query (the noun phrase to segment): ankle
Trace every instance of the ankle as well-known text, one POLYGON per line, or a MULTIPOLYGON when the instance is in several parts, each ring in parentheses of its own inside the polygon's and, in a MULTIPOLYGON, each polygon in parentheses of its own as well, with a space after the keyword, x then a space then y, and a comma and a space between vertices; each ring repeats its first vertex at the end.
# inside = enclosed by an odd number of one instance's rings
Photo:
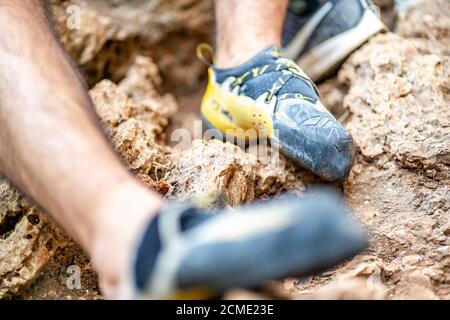
POLYGON ((219 68, 223 69, 228 68, 232 68, 243 64, 249 60, 261 51, 267 47, 271 45, 275 45, 280 46, 280 41, 277 37, 273 37, 265 41, 255 41, 248 43, 236 43, 228 45, 219 45, 217 49, 215 65, 219 68))
POLYGON ((132 281, 131 277, 133 270, 131 270, 132 263, 139 240, 149 222, 158 211, 162 205, 162 200, 157 196, 136 182, 123 186, 115 192, 110 194, 110 202, 106 205, 102 206, 98 214, 99 219, 98 222, 101 226, 94 238, 95 239, 90 249, 91 261, 99 276, 99 281, 102 292, 108 298, 119 298, 128 297, 132 288, 132 281))

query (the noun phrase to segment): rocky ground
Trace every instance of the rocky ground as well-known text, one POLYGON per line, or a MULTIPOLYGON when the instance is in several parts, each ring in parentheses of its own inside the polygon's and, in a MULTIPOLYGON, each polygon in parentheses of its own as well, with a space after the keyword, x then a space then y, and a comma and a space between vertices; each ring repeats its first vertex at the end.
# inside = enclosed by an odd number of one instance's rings
MULTIPOLYGON (((289 279, 269 283, 258 293, 237 290, 226 294, 225 298, 349 299, 450 299, 450 3, 445 0, 426 0, 397 17, 392 10, 392 0, 379 0, 385 22, 393 31, 375 36, 347 60, 337 75, 320 86, 323 101, 353 134, 358 146, 357 160, 348 180, 344 184, 334 186, 342 189, 354 213, 372 233, 371 247, 360 255, 321 275, 305 279, 289 279)), ((195 47, 198 42, 209 41, 212 25, 211 2, 207 0, 135 1, 115 1, 53 0, 53 8, 63 44, 79 65, 91 88, 91 93, 97 112, 112 143, 129 167, 144 184, 168 198, 191 199, 204 206, 238 205, 289 191, 300 193, 321 181, 281 157, 281 166, 276 166, 252 152, 245 152, 229 143, 195 140, 179 149, 171 140, 181 125, 195 137, 199 101, 204 84, 204 66, 195 59, 195 47), (81 29, 69 30, 67 9, 76 4, 82 9, 81 29)), ((94 273, 87 257, 42 211, 21 195, 5 180, 0 180, 0 298, 35 299, 101 299, 94 273), (82 278, 80 289, 70 285, 74 265, 82 278)))

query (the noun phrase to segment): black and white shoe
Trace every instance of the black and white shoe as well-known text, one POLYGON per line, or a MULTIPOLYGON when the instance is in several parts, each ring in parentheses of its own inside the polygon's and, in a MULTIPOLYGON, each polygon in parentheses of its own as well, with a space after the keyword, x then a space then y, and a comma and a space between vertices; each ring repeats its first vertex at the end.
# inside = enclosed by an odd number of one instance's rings
POLYGON ((325 2, 318 0, 309 0, 305 2, 308 6, 300 8, 294 8, 297 1, 293 0, 287 14, 283 35, 284 48, 289 58, 296 61, 305 72, 314 81, 322 80, 342 64, 348 55, 363 44, 372 36, 386 28, 379 18, 379 9, 369 0, 329 0, 325 2))
POLYGON ((353 256, 365 247, 367 243, 365 233, 349 215, 339 196, 328 191, 317 191, 302 198, 292 196, 237 208, 233 211, 228 208, 212 214, 187 203, 168 203, 148 225, 137 249, 134 264, 131 268, 134 280, 131 297, 141 299, 202 299, 216 296, 227 289, 239 287, 254 288, 261 285, 263 281, 298 275, 309 275, 317 273, 353 256))

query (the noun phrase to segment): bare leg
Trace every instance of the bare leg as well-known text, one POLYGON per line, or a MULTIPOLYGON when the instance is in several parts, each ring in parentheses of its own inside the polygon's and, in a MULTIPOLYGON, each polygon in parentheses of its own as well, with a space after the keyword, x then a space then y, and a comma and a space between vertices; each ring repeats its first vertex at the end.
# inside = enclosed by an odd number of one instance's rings
POLYGON ((122 165, 104 137, 92 108, 91 102, 73 67, 53 36, 40 0, 19 1, 13 0, 2 0, 0 6, 0 89, 0 172, 5 175, 21 190, 27 194, 52 215, 55 220, 82 246, 91 257, 100 277, 102 286, 108 297, 116 297, 124 276, 136 238, 151 216, 161 206, 161 200, 138 183, 122 165))
POLYGON ((221 68, 227 68, 236 66, 245 62, 268 45, 281 45, 281 37, 284 20, 288 3, 288 0, 215 0, 215 7, 217 27, 217 37, 216 41, 217 49, 217 66, 221 68))

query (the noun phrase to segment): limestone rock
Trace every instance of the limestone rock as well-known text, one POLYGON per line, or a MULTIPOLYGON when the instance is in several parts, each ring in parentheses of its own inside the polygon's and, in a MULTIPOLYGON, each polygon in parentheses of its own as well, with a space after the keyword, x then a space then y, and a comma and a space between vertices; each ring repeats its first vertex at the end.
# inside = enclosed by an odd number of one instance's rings
POLYGON ((450 145, 448 139, 450 135, 450 100, 448 80, 450 76, 450 57, 436 54, 423 43, 419 43, 404 39, 392 34, 384 34, 376 37, 352 56, 342 69, 339 75, 340 79, 346 82, 350 89, 344 100, 344 107, 352 113, 352 120, 348 126, 364 156, 375 160, 383 155, 400 162, 401 166, 421 170, 435 170, 447 177, 450 163, 450 145))
POLYGON ((254 199, 254 191, 255 175, 253 167, 256 165, 256 159, 240 150, 238 147, 228 143, 223 143, 217 140, 211 140, 209 143, 202 140, 195 140, 191 149, 181 155, 174 154, 174 168, 167 179, 175 186, 171 192, 177 199, 193 199, 202 203, 206 201, 210 197, 222 197, 225 204, 235 205, 250 201, 254 199))
POLYGON ((30 284, 39 270, 50 258, 59 245, 63 238, 61 234, 56 230, 52 222, 26 199, 19 194, 6 180, 0 180, 0 299, 8 297, 19 292, 20 289, 30 284))
POLYGON ((168 180, 173 187, 169 195, 178 199, 191 199, 204 204, 215 202, 220 205, 237 205, 286 191, 302 191, 304 187, 303 183, 296 175, 295 168, 282 158, 276 163, 262 161, 258 154, 250 151, 245 152, 237 146, 216 140, 212 140, 208 142, 201 140, 194 140, 190 149, 180 153, 172 153, 174 168, 168 176, 168 180))
MULTIPOLYGON (((370 252, 378 259, 375 265, 368 265, 360 255, 350 263, 364 273, 374 269, 386 290, 386 298, 401 299, 433 299, 446 297, 449 293, 445 275, 450 264, 448 256, 449 238, 445 234, 450 207, 450 105, 448 81, 450 74, 450 60, 441 43, 435 43, 427 39, 403 38, 393 34, 383 34, 377 36, 350 57, 339 72, 337 85, 349 88, 342 105, 350 112, 347 126, 354 137, 360 151, 350 177, 344 186, 346 196, 354 212, 368 227, 372 233, 370 252)), ((347 266, 333 272, 331 278, 338 278, 349 270, 347 266)), ((353 279, 356 274, 350 274, 353 279)))
POLYGON ((90 92, 97 112, 111 141, 117 151, 132 170, 137 173, 151 175, 156 179, 163 177, 172 165, 162 143, 165 138, 163 130, 168 124, 168 119, 177 109, 177 105, 173 97, 169 95, 161 96, 157 93, 155 86, 159 80, 159 76, 156 72, 156 67, 149 58, 137 57, 136 64, 131 67, 128 75, 118 86, 109 80, 105 80, 97 84, 90 92))
POLYGON ((444 45, 447 55, 449 54, 450 48, 450 3, 446 0, 434 0, 430 1, 421 1, 415 6, 411 8, 404 13, 400 15, 396 31, 401 36, 407 38, 424 38, 444 45))
POLYGON ((212 2, 207 0, 198 1, 194 0, 153 1, 141 0, 128 1, 124 0, 116 0, 112 1, 102 0, 91 1, 85 0, 52 0, 53 11, 62 42, 69 53, 81 67, 86 77, 92 85, 106 77, 117 82, 123 77, 137 54, 153 51, 156 56, 170 58, 170 66, 166 58, 162 63, 161 68, 173 70, 177 68, 181 70, 188 65, 197 70, 200 63, 192 58, 190 62, 174 60, 174 53, 179 56, 186 52, 193 57, 195 53, 195 47, 188 51, 176 49, 171 53, 163 50, 171 44, 161 46, 161 41, 166 41, 169 36, 178 37, 182 44, 186 34, 202 39, 209 36, 211 32, 212 18, 212 2))
POLYGON ((330 271, 313 278, 306 284, 296 284, 289 294, 302 298, 340 298, 427 299, 448 299, 450 292, 448 285, 448 274, 450 263, 448 220, 450 212, 450 105, 449 93, 450 61, 448 48, 449 16, 448 1, 433 0, 422 2, 399 18, 398 30, 401 36, 390 33, 378 35, 349 57, 341 69, 337 77, 321 85, 320 89, 325 97, 324 101, 338 111, 341 100, 345 116, 345 124, 352 134, 359 149, 355 165, 344 187, 345 196, 353 211, 372 233, 370 248, 364 253, 330 271))

